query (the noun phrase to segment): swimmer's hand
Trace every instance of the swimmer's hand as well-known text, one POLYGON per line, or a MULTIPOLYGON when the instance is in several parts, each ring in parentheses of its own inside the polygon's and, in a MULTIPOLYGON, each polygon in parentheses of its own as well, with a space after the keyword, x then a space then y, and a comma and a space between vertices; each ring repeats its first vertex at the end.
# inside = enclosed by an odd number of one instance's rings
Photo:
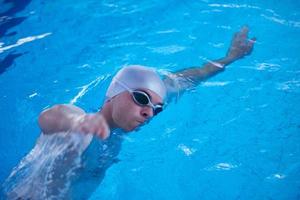
POLYGON ((245 56, 250 55, 253 49, 254 44, 256 40, 256 38, 248 39, 248 35, 249 29, 247 26, 243 26, 239 32, 235 33, 231 42, 231 45, 227 53, 226 58, 232 62, 245 56))
POLYGON ((171 90, 175 91, 176 95, 177 95, 183 92, 187 89, 192 88, 209 78, 223 71, 224 71, 225 67, 230 64, 237 60, 242 58, 245 56, 250 55, 253 49, 256 38, 248 39, 248 35, 249 29, 245 25, 241 30, 234 35, 232 39, 231 44, 225 57, 215 60, 210 60, 201 67, 192 67, 177 71, 170 76, 164 80, 166 84, 171 90))
POLYGON ((110 130, 108 125, 104 117, 99 113, 94 113, 96 114, 85 114, 77 117, 77 119, 75 119, 74 123, 71 129, 72 131, 81 132, 79 133, 93 134, 99 137, 104 140, 104 139, 108 138, 110 134, 110 130))

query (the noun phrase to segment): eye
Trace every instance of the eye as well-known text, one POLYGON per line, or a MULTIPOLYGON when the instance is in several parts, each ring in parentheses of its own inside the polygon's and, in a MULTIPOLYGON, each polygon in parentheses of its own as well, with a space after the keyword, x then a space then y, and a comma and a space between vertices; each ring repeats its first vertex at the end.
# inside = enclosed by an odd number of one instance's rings
POLYGON ((149 102, 149 100, 145 93, 134 91, 136 92, 133 92, 134 97, 138 103, 142 104, 143 105, 147 105, 149 102))

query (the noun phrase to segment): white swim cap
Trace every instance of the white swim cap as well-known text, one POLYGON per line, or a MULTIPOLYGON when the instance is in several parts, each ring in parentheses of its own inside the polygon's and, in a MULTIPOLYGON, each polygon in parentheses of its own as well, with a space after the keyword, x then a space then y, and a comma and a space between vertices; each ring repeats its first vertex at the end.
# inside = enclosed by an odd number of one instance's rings
POLYGON ((123 84, 131 90, 140 89, 145 88, 143 89, 148 89, 154 92, 158 95, 164 100, 166 96, 166 88, 164 83, 160 77, 155 70, 155 69, 138 65, 133 65, 122 68, 116 75, 115 75, 106 93, 106 100, 108 100, 117 95, 127 90, 126 88, 121 85, 123 84))

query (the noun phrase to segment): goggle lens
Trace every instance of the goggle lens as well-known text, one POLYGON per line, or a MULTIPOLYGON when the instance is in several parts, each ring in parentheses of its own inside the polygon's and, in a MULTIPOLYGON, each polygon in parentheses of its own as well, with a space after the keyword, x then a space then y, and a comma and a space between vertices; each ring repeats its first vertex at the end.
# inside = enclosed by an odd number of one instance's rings
POLYGON ((133 91, 132 94, 132 96, 135 102, 139 105, 144 106, 148 106, 148 105, 152 107, 153 111, 153 114, 156 115, 162 111, 163 110, 163 106, 158 104, 159 105, 153 105, 153 104, 150 99, 151 98, 147 95, 148 94, 142 91, 133 91))
POLYGON ((149 104, 149 100, 148 96, 145 96, 147 95, 141 92, 135 91, 134 90, 133 95, 138 104, 143 105, 147 105, 149 104))

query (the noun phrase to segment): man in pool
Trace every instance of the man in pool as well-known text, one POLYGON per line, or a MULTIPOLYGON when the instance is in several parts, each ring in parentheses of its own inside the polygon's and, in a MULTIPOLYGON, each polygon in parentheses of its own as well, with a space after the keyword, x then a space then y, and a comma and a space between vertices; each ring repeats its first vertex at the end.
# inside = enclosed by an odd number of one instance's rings
POLYGON ((232 40, 231 45, 225 57, 218 60, 208 62, 202 67, 190 68, 176 72, 162 79, 153 69, 141 66, 131 66, 125 67, 119 71, 113 79, 106 93, 106 99, 100 111, 96 113, 86 113, 80 108, 73 105, 56 105, 42 112, 38 119, 40 128, 44 134, 49 134, 68 131, 94 134, 103 139, 109 138, 111 130, 119 128, 127 132, 131 131, 142 125, 163 110, 167 95, 175 91, 182 91, 187 88, 195 86, 204 80, 220 72, 224 71, 225 67, 231 63, 251 53, 256 38, 248 39, 248 27, 243 27, 240 31, 235 34, 232 40))
POLYGON ((224 70, 225 66, 251 53, 255 39, 248 40, 248 27, 243 27, 233 38, 231 45, 225 57, 221 59, 207 63, 201 68, 190 68, 167 75, 163 80, 154 69, 141 66, 127 66, 120 70, 114 77, 106 93, 106 98, 101 110, 95 113, 86 113, 80 108, 73 105, 56 105, 42 112, 38 120, 42 133, 33 149, 20 163, 13 171, 4 184, 4 191, 8 199, 88 199, 89 197, 102 181, 106 171, 111 165, 118 161, 117 157, 121 147, 123 133, 131 131, 142 125, 163 110, 167 97, 195 86, 204 80, 224 70), (97 135, 102 140, 92 140, 92 134, 97 135))

